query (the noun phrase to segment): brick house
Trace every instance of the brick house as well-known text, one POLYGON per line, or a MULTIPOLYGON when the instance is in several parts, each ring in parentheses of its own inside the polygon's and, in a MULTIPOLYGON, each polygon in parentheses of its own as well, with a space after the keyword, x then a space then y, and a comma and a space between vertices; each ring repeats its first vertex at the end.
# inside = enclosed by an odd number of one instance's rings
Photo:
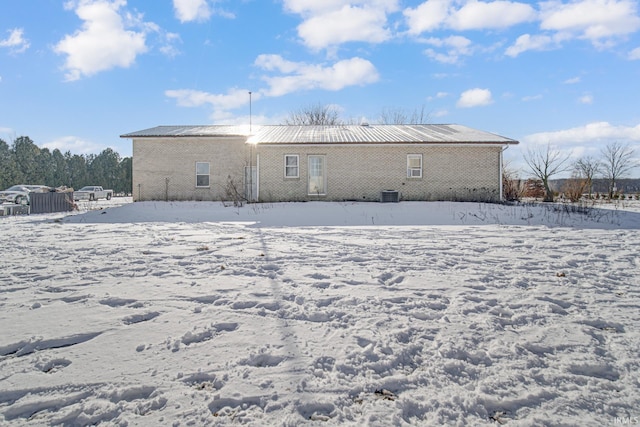
POLYGON ((122 135, 133 140, 133 200, 229 200, 229 189, 237 190, 248 200, 264 202, 324 200, 331 201, 425 200, 498 201, 502 199, 502 153, 505 148, 519 142, 498 135, 458 125, 410 125, 256 126, 250 127, 217 125, 201 126, 162 126, 122 135))

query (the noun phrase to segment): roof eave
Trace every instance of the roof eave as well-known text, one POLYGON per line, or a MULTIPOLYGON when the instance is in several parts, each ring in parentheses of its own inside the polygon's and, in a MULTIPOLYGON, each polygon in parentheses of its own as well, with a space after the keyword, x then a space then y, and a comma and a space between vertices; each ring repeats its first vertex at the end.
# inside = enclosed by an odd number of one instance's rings
POLYGON ((290 146, 301 145, 305 146, 314 145, 320 146, 343 145, 358 145, 362 146, 367 145, 373 146, 390 145, 486 145, 502 146, 509 145, 515 145, 519 144, 519 141, 513 140, 507 141, 408 141, 374 142, 367 141, 353 142, 271 142, 247 141, 247 143, 264 146, 290 146))
POLYGON ((120 138, 134 139, 143 138, 193 138, 191 137, 202 138, 206 137, 215 138, 220 138, 224 137, 229 138, 247 138, 247 135, 237 134, 193 134, 185 135, 187 134, 175 135, 169 135, 151 134, 141 135, 129 134, 120 135, 120 138))

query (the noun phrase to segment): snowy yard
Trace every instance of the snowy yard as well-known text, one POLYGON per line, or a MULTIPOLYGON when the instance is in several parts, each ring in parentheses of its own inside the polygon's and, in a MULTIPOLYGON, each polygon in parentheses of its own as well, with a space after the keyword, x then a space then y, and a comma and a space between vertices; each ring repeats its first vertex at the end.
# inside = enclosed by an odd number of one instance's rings
POLYGON ((236 208, 208 202, 140 202, 114 200, 83 205, 79 213, 0 218, 0 230, 4 238, 0 287, 0 425, 191 425, 314 426, 337 425, 425 425, 590 426, 640 424, 640 206, 632 202, 574 213, 565 207, 509 206, 472 203, 311 203, 255 205, 236 208))

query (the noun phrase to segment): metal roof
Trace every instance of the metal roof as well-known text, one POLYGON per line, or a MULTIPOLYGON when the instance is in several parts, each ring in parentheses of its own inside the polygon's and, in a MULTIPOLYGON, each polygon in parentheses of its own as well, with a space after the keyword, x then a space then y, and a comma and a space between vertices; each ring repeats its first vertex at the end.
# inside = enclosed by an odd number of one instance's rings
POLYGON ((246 137, 250 135, 249 126, 227 125, 189 125, 185 126, 159 126, 122 135, 121 138, 156 137, 200 137, 205 136, 209 137, 222 136, 242 136, 246 137))
POLYGON ((462 143, 479 144, 518 144, 518 141, 495 134, 455 124, 427 124, 423 125, 315 125, 309 126, 283 125, 253 126, 250 133, 248 126, 230 126, 220 125, 198 126, 162 126, 122 135, 123 138, 158 137, 246 136, 248 143, 271 145, 290 144, 378 144, 401 143, 447 143, 458 144, 462 143))

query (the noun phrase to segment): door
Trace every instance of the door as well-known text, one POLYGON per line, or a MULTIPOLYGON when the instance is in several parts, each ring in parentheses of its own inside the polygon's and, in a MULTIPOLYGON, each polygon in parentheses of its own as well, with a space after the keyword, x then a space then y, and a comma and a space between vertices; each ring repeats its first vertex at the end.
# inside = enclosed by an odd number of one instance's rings
POLYGON ((321 155, 310 155, 308 158, 308 195, 326 195, 326 167, 325 156, 321 155))

